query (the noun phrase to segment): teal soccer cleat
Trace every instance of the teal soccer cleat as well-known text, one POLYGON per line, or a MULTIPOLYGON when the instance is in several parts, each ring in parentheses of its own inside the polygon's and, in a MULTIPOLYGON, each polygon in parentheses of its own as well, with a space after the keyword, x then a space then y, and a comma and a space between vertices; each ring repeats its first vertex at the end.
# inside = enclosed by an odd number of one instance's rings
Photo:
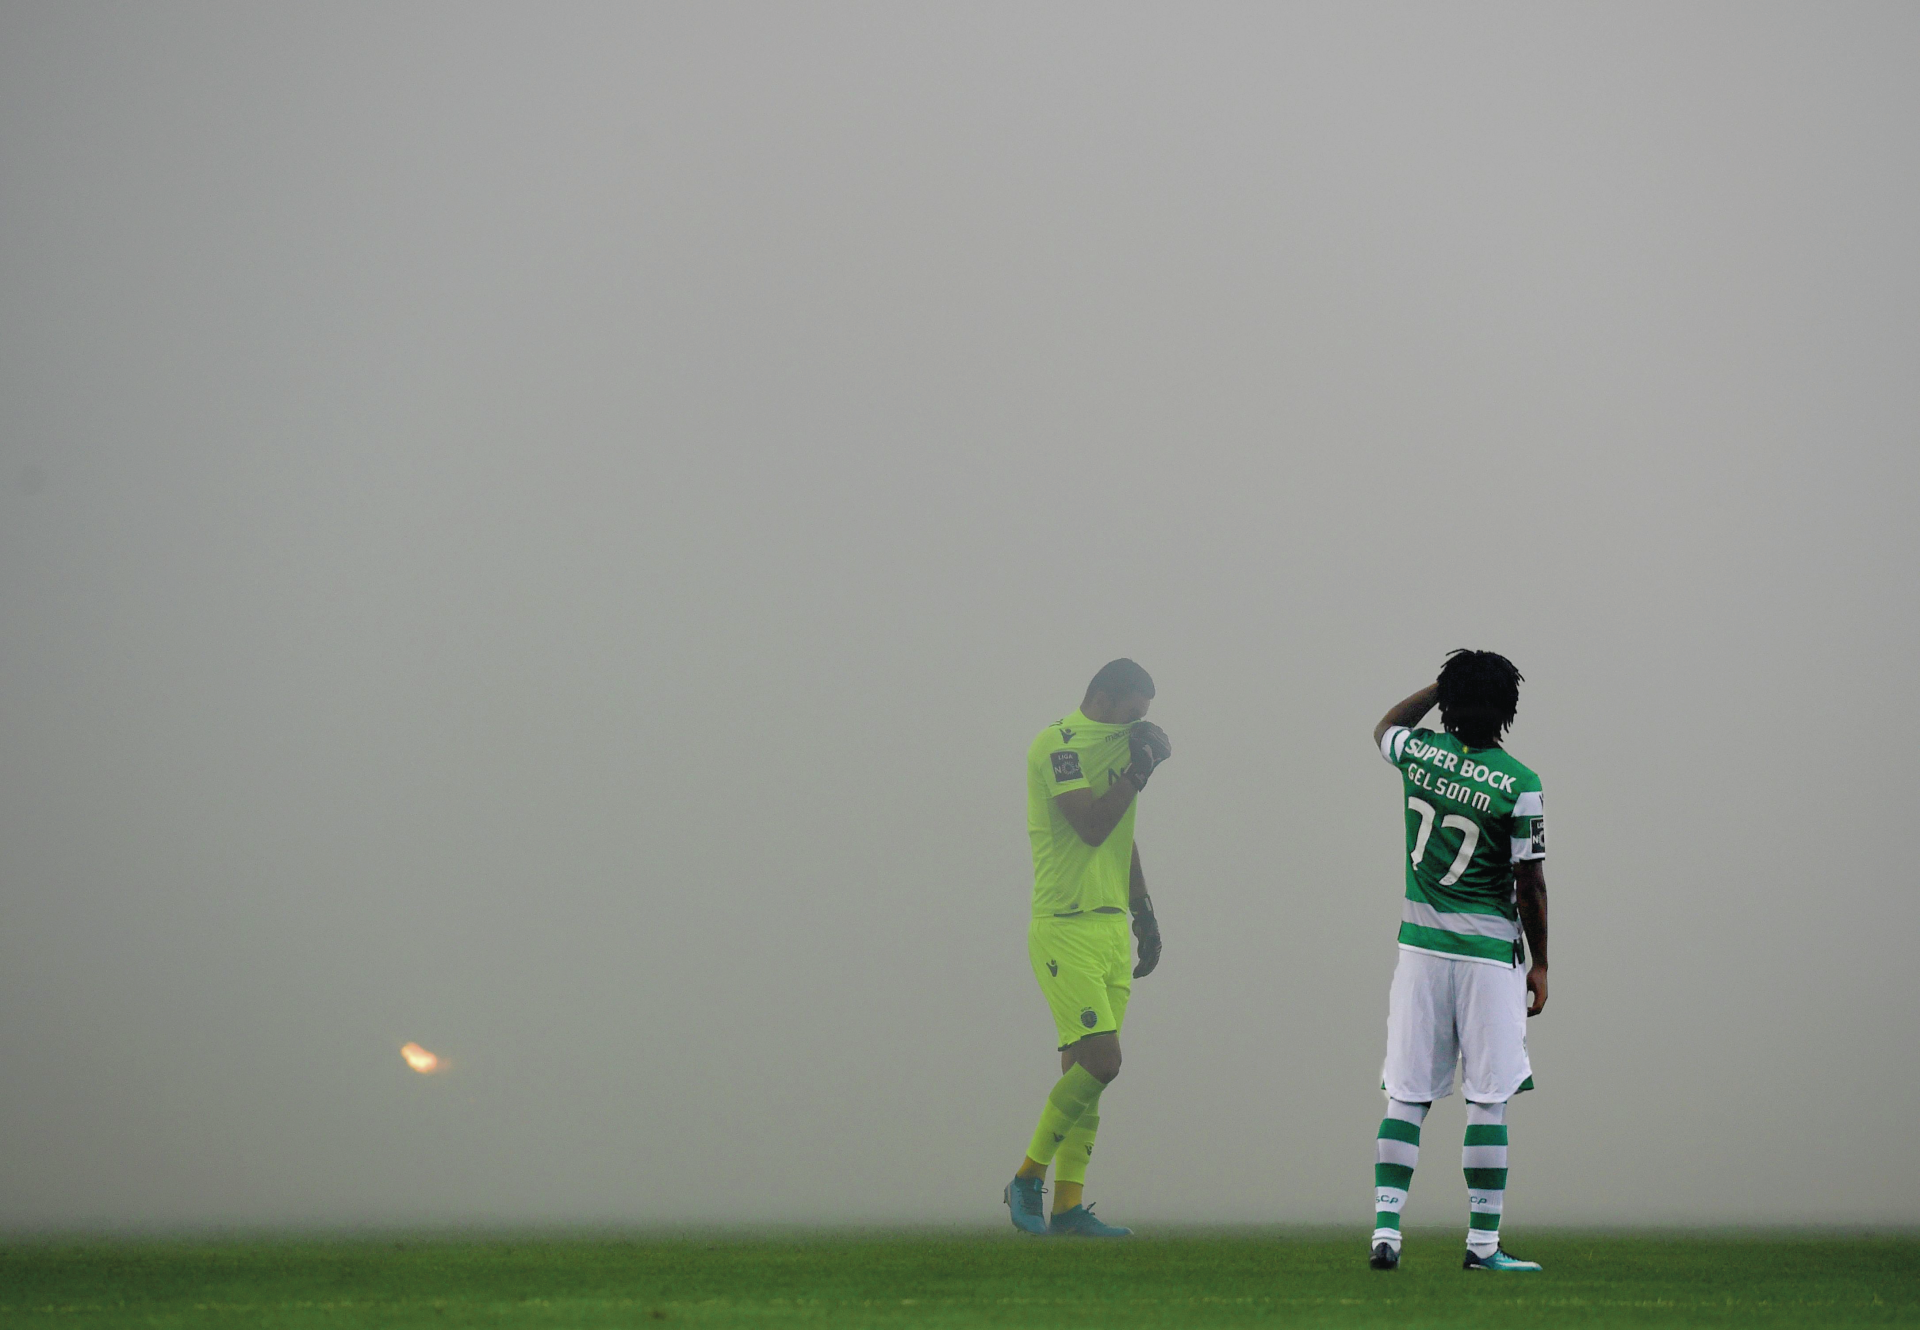
POLYGON ((1499 1248, 1485 1258, 1477 1255, 1469 1248, 1463 1263, 1463 1270, 1488 1270, 1500 1272, 1536 1272, 1542 1269, 1540 1263, 1517 1260, 1499 1248))
POLYGON ((1057 1236, 1110 1237, 1130 1236, 1133 1232, 1129 1228, 1107 1224, 1093 1214, 1091 1207, 1084 1205, 1077 1205, 1066 1211, 1054 1214, 1050 1233, 1057 1236))
POLYGON ((1015 1177, 1005 1190, 1004 1198, 1009 1207, 1013 1225, 1022 1232, 1044 1237, 1048 1231, 1043 1205, 1044 1181, 1040 1177, 1026 1178, 1015 1177))

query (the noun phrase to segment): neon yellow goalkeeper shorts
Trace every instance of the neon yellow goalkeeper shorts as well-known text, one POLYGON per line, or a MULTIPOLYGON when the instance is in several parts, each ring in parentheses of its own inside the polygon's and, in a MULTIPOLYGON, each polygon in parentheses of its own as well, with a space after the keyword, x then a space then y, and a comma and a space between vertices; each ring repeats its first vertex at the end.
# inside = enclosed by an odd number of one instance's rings
POLYGON ((1067 918, 1034 918, 1029 928, 1029 954, 1035 975, 1054 1017, 1061 1050, 1089 1035, 1120 1030, 1131 993, 1133 960, 1129 919, 1125 913, 1089 913, 1067 918))

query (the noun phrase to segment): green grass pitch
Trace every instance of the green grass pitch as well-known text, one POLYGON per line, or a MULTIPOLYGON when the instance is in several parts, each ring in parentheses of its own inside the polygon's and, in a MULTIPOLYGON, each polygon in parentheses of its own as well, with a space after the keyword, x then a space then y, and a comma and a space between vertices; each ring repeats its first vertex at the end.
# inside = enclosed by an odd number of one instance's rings
POLYGON ((1378 1274, 1365 1268, 1364 1235, 1274 1230, 1181 1233, 1104 1243, 967 1233, 742 1234, 240 1241, 14 1241, 0 1246, 0 1326, 246 1326, 305 1327, 742 1325, 1200 1327, 1259 1324, 1341 1327, 1770 1326, 1842 1327, 1920 1324, 1920 1235, 1534 1233, 1515 1244, 1547 1267, 1540 1275, 1490 1275, 1459 1270, 1459 1234, 1411 1232, 1402 1269, 1378 1274))

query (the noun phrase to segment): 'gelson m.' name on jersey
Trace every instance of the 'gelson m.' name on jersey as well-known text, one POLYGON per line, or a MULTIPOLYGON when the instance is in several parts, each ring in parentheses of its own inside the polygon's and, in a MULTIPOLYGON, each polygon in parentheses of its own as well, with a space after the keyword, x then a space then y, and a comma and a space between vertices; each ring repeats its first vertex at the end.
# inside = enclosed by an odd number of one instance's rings
POLYGON ((1403 948, 1508 966, 1518 961, 1520 930, 1514 891, 1513 862, 1545 858, 1546 838, 1540 778, 1500 748, 1469 749, 1451 734, 1396 726, 1388 729, 1381 739, 1382 756, 1402 772, 1409 862, 1399 940, 1403 948))

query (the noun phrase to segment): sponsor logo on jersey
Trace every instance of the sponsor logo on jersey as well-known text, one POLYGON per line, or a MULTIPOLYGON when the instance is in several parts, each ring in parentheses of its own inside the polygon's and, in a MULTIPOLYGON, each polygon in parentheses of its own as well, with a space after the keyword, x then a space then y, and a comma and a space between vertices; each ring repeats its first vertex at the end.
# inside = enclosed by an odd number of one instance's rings
POLYGON ((1084 779, 1081 768, 1079 753, 1069 749, 1054 752, 1050 755, 1055 782, 1061 782, 1084 779))
POLYGON ((1073 729, 1064 727, 1060 730, 1062 742, 1070 744, 1074 733, 1073 729))
POLYGON ((1484 784, 1496 792, 1513 794, 1516 777, 1511 773, 1503 772, 1459 754, 1450 752, 1436 745, 1417 740, 1411 740, 1405 745, 1404 752, 1416 759, 1428 762, 1438 769, 1459 774, 1464 779, 1484 784))
POLYGON ((1080 1017, 1082 1024, 1089 1029, 1093 1028, 1098 1022, 1098 1016, 1094 1009, 1090 1008, 1083 1009, 1080 1017))
POLYGON ((1058 965, 1057 960, 1050 960, 1046 963, 1050 976, 1057 977, 1058 973, 1058 965))

